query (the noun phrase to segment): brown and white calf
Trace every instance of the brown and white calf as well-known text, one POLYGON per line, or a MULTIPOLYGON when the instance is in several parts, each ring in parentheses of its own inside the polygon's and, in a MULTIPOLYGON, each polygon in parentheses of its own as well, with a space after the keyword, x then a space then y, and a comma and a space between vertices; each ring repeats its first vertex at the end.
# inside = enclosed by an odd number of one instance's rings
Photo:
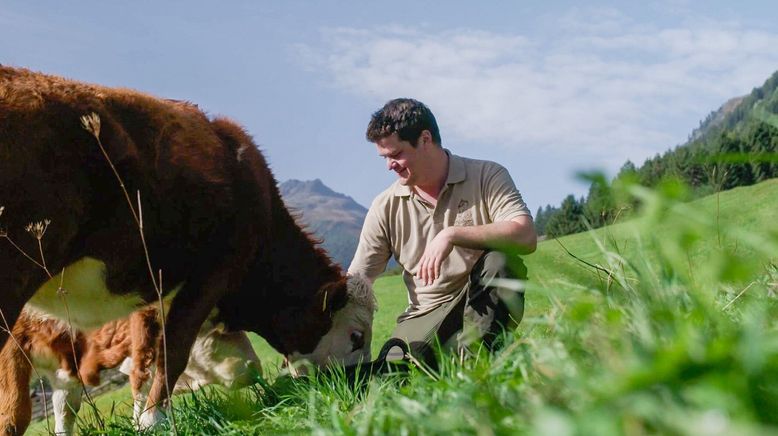
MULTIPOLYGON (((29 388, 32 372, 30 360, 38 373, 48 379, 53 389, 52 404, 56 434, 72 434, 76 414, 80 408, 82 388, 79 376, 85 385, 94 386, 100 384, 100 370, 122 366, 120 370, 130 376, 136 423, 144 407, 160 338, 160 325, 155 307, 149 306, 122 320, 113 321, 94 331, 86 333, 74 331, 74 336, 65 322, 32 310, 23 311, 13 329, 14 339, 6 343, 0 353, 0 402, 0 434, 22 434, 29 424, 31 415, 29 388)), ((240 388, 253 383, 262 372, 259 361, 245 333, 226 333, 208 319, 200 330, 192 349, 187 366, 174 388, 174 393, 198 389, 208 384, 221 384, 231 388, 240 388)))
MULTIPOLYGON (((13 325, 26 303, 86 330, 125 316, 158 298, 153 281, 161 270, 163 294, 174 295, 167 318, 167 372, 156 370, 142 422, 150 425, 161 418, 157 405, 165 400, 165 379, 173 386, 186 365, 190 349, 203 322, 216 308, 217 318, 229 331, 250 330, 265 338, 279 352, 294 359, 305 358, 320 366, 332 361, 349 364, 369 357, 374 300, 371 287, 359 277, 347 278, 310 236, 300 228, 284 205, 269 167, 251 137, 235 123, 223 118, 210 119, 194 105, 157 98, 131 90, 102 87, 0 65, 0 207, 4 207, 0 221, 0 310, 8 325, 13 325), (138 235, 141 221, 146 245, 138 235), (64 305, 59 286, 67 290, 64 305), (96 114, 83 124, 81 117, 96 114)), ((4 344, 8 334, 0 330, 0 345, 4 344)))

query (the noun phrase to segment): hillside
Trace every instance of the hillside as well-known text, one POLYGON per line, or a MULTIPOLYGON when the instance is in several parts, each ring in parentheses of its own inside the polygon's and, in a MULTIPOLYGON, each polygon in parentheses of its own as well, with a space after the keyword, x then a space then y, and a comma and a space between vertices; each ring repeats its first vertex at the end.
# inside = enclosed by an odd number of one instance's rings
POLYGON ((359 204, 350 197, 334 191, 325 185, 318 179, 310 181, 292 180, 284 181, 279 187, 282 196, 287 206, 297 214, 300 222, 307 227, 319 238, 323 241, 324 248, 330 253, 331 257, 343 267, 348 267, 354 255, 367 209, 359 204))
MULTIPOLYGON (((695 250, 690 251, 688 264, 703 264, 723 250, 729 249, 744 253, 751 253, 755 251, 742 245, 742 234, 748 232, 755 232, 765 236, 778 231, 778 222, 775 217, 778 200, 778 177, 752 186, 735 188, 689 202, 677 204, 674 209, 684 211, 681 215, 673 214, 655 225, 653 230, 669 238, 691 225, 697 225, 702 229, 707 227, 715 229, 718 222, 721 231, 710 231, 695 250), (688 214, 694 215, 694 220, 689 219, 688 214)), ((544 287, 550 287, 561 281, 577 281, 595 286, 603 276, 567 254, 566 249, 581 259, 596 265, 606 265, 607 261, 603 248, 613 251, 618 247, 618 252, 625 257, 634 257, 644 248, 635 236, 641 234, 640 227, 646 224, 640 219, 635 219, 586 232, 566 236, 541 242, 536 253, 526 259, 532 280, 544 287)), ((651 261, 658 261, 652 254, 651 261)))

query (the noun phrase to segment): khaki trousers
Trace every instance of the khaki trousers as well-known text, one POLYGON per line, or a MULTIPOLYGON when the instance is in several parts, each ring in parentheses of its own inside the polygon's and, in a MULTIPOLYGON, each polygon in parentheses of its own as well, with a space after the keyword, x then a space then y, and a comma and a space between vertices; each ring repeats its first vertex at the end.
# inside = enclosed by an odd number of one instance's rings
POLYGON ((490 350, 495 339, 504 329, 514 329, 523 318, 524 304, 524 293, 498 287, 492 282, 496 278, 508 278, 527 279, 527 270, 520 258, 511 259, 512 272, 507 266, 508 262, 505 254, 495 251, 487 251, 479 259, 471 272, 468 282, 455 298, 430 312, 418 317, 407 319, 397 325, 391 337, 402 339, 408 343, 412 356, 434 366, 435 349, 438 344, 444 349, 465 350, 480 341, 490 350))

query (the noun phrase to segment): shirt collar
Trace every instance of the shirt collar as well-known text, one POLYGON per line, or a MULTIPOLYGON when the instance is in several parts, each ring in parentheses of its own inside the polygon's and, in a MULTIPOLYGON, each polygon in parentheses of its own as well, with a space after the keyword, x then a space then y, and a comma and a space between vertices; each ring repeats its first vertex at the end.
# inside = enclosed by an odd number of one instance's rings
MULTIPOLYGON (((449 185, 461 182, 466 179, 466 174, 465 165, 463 159, 460 157, 451 153, 448 149, 444 149, 449 158, 449 166, 446 184, 449 185)), ((399 180, 395 181, 393 192, 395 196, 403 197, 412 195, 412 191, 409 186, 400 184, 399 180)))
POLYGON ((456 155, 453 155, 448 149, 444 149, 449 157, 449 169, 446 184, 453 184, 461 182, 466 179, 466 175, 465 164, 462 158, 456 155))

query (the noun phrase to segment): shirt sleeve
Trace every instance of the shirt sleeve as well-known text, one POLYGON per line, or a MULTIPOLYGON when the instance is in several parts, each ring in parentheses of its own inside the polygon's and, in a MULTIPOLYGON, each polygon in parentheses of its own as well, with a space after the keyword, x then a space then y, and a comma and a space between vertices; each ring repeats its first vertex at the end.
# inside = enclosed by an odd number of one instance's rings
POLYGON ((521 216, 531 216, 530 210, 523 200, 510 175, 506 169, 500 165, 494 164, 494 166, 487 174, 484 187, 484 194, 490 217, 493 222, 497 222, 508 221, 521 216))
POLYGON ((348 269, 349 274, 361 273, 373 281, 384 271, 391 256, 391 252, 387 229, 385 221, 381 219, 378 206, 375 201, 369 209, 364 222, 359 241, 358 246, 353 259, 348 269))

